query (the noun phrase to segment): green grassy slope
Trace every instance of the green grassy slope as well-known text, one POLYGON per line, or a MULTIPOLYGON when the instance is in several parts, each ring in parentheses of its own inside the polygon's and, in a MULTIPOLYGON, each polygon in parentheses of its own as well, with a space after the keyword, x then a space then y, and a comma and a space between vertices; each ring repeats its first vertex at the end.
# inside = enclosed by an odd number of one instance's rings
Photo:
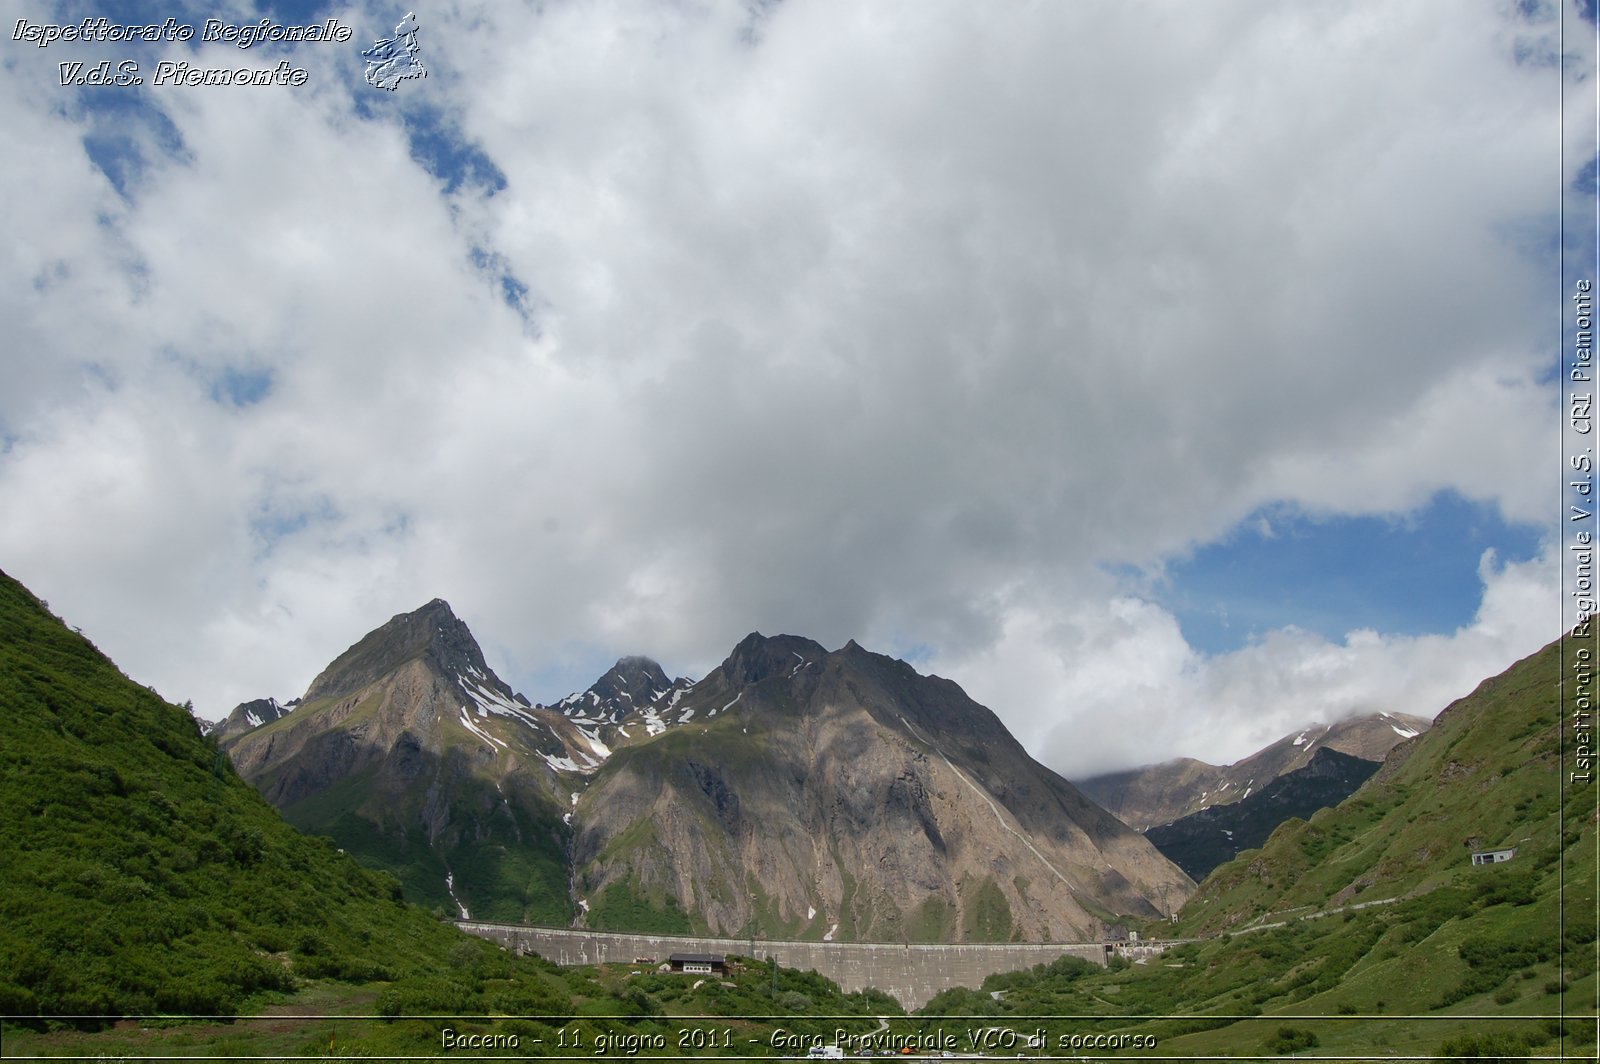
MULTIPOLYGON (((1156 1052, 1183 1057, 1287 1055, 1296 1048, 1334 1059, 1399 1056, 1467 1055, 1468 1044, 1515 1053, 1590 1059, 1595 1043, 1593 920, 1560 922, 1561 877, 1505 866, 1480 868, 1477 881, 1448 886, 1407 901, 1309 918, 1179 946, 1134 965, 1119 961, 1106 970, 1067 959, 1031 971, 990 976, 979 990, 950 990, 922 1009, 923 1016, 979 1015, 1016 1029, 1046 1028, 1053 1048, 1069 1049, 1060 1036, 1116 1034, 1156 1039, 1156 1052), (1035 1021, 1036 1016, 1082 1016, 1071 1021, 1035 1021)), ((1567 892, 1593 897, 1593 864, 1565 881, 1567 892)))
POLYGON ((491 947, 465 938, 404 901, 394 877, 362 868, 327 840, 302 837, 234 773, 226 757, 200 735, 192 717, 126 678, 82 636, 72 633, 20 584, 0 573, 0 713, 5 733, 0 762, 0 1014, 230 1013, 321 979, 380 986, 372 992, 389 1009, 485 1007, 494 995, 531 996, 564 1007, 566 999, 546 993, 537 965, 521 965, 490 982, 461 972, 491 947))
MULTIPOLYGON (((726 974, 712 980, 694 974, 668 974, 635 965, 576 966, 549 974, 550 989, 564 1004, 563 1016, 527 1016, 540 1010, 534 1002, 519 1015, 466 1016, 373 1020, 360 992, 332 986, 317 994, 301 994, 293 1010, 315 1018, 295 1023, 286 1008, 232 1023, 126 1024, 102 1031, 8 1029, 5 1041, 7 1056, 73 1058, 81 1060, 206 1058, 225 1055, 232 1059, 569 1059, 644 1058, 737 1059, 793 1057, 843 1031, 858 1038, 883 1029, 879 1016, 901 1029, 907 1024, 894 1000, 872 991, 847 994, 816 973, 783 969, 734 957, 726 974), (496 1040, 475 1046, 442 1044, 445 1032, 496 1040)), ((473 959, 466 969, 490 983, 496 966, 511 963, 504 956, 473 959)))

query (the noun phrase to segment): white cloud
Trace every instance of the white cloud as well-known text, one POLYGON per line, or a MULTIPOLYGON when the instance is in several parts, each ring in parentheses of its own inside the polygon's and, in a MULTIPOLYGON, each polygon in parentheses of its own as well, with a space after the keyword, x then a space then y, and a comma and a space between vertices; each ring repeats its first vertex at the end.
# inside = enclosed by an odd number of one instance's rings
POLYGON ((962 683, 972 695, 995 709, 1030 750, 1071 779, 1188 756, 1218 764, 1231 763, 1312 722, 1330 723, 1363 713, 1400 712, 1427 717, 1550 639, 1559 597, 1553 549, 1528 562, 1501 564, 1487 551, 1480 565, 1484 601, 1472 622, 1453 632, 1426 636, 1385 636, 1369 629, 1351 631, 1338 641, 1297 629, 1281 629, 1237 651, 1207 659, 1191 651, 1172 616, 1156 605, 1130 598, 1103 600, 1066 611, 1054 610, 1021 593, 1009 607, 1003 637, 974 655, 930 662, 929 667, 962 683))
MULTIPOLYGON (((0 119, 41 151, 0 161, 11 251, 0 263, 0 315, 12 331, 0 404, 0 562, 87 630, 132 674, 215 715, 247 696, 295 694, 336 652, 392 613, 447 596, 523 686, 556 670, 574 687, 602 656, 645 651, 682 673, 709 669, 746 630, 795 631, 832 645, 921 646, 1061 761, 1060 706, 1096 706, 1191 736, 1188 693, 1238 739, 1291 702, 1423 697, 1422 639, 1326 646, 1293 631, 1209 663, 1185 646, 1171 618, 1101 576, 1106 566, 1155 567, 1278 502, 1321 513, 1396 512, 1450 488, 1522 520, 1546 518, 1540 485, 1556 415, 1540 381, 1549 278, 1530 248, 1552 224, 1551 70, 1514 61, 1517 37, 1549 33, 1493 3, 1128 5, 808 2, 753 7, 729 3, 453 7, 421 14, 427 78, 383 94, 364 86, 355 57, 318 44, 293 53, 315 73, 307 90, 152 90, 187 151, 152 161, 125 202, 77 146, 92 117, 61 110, 52 50, 8 50, 0 67, 0 119), (494 195, 469 181, 450 194, 414 160, 397 115, 424 103, 506 175, 494 195), (240 410, 212 396, 224 372, 271 373, 266 397, 240 410), (529 288, 533 327, 505 304, 490 260, 529 288), (1388 688, 1339 686, 1355 658, 1388 688)), ((1552 635, 1508 605, 1522 569, 1495 570, 1478 625, 1446 641, 1481 676, 1552 635)), ((373 8, 346 21, 385 34, 395 15, 373 8)), ((1099 730, 1073 748, 1125 752, 1099 730)))

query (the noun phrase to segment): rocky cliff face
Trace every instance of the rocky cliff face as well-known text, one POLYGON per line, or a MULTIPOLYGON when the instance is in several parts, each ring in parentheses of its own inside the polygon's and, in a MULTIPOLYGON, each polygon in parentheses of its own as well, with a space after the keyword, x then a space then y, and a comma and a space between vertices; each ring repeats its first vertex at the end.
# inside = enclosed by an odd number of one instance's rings
POLYGON ((1108 774, 1077 781, 1083 792, 1138 831, 1170 823, 1210 807, 1238 802, 1260 791, 1277 778, 1307 766, 1317 750, 1327 748, 1363 760, 1381 762, 1391 748, 1429 729, 1432 720, 1401 713, 1380 713, 1354 718, 1332 725, 1312 724, 1231 765, 1217 766, 1186 758, 1129 771, 1108 774))
POLYGON ((1154 916, 1179 906, 1193 884, 1141 838, 1027 755, 993 714, 946 680, 918 675, 909 665, 850 645, 831 653, 809 639, 752 635, 679 701, 684 723, 646 742, 624 747, 594 775, 576 804, 575 879, 593 926, 617 926, 625 919, 682 923, 715 933, 885 941, 1082 940, 1123 914, 1154 916))

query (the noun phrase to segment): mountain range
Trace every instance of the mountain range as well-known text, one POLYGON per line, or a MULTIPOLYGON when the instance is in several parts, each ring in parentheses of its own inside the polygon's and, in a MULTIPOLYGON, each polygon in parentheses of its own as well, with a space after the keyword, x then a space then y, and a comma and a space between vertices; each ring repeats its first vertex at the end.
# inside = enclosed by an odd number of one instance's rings
POLYGON ((246 703, 217 732, 238 771, 301 830, 330 836, 361 860, 399 875, 410 897, 462 916, 607 928, 862 941, 1076 940, 1097 937, 1111 924, 1172 913, 1193 890, 1193 882, 1140 836, 1026 753, 995 716, 951 683, 850 643, 834 652, 799 636, 751 634, 701 680, 671 679, 649 658, 625 657, 588 689, 549 706, 532 704, 493 674, 465 624, 438 599, 394 618, 337 656, 286 714, 276 703, 246 703))
POLYGON ((1426 731, 1433 722, 1427 718, 1404 713, 1384 712, 1355 717, 1332 724, 1314 724, 1285 736, 1232 765, 1218 766, 1191 758, 1181 758, 1145 767, 1075 780, 1081 791, 1139 831, 1172 823, 1212 807, 1245 801, 1280 777, 1307 768, 1317 751, 1328 749, 1375 764, 1383 761, 1392 748, 1426 731))

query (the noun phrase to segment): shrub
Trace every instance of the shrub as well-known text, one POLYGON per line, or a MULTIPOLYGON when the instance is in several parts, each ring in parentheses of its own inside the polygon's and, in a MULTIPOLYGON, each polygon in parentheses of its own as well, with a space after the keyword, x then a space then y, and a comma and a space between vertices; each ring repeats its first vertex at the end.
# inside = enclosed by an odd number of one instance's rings
POLYGON ((779 1008, 788 1013, 795 1014, 802 1014, 808 1012, 812 1006, 811 998, 802 992, 790 990, 779 994, 776 1000, 779 1008))
POLYGON ((475 972, 478 968, 483 955, 476 942, 472 940, 462 939, 454 944, 451 948, 448 955, 448 963, 450 967, 467 972, 475 972))
POLYGON ((421 978, 398 983, 384 989, 378 996, 376 1010, 379 1015, 393 1017, 414 1015, 433 1016, 475 1012, 477 1004, 472 993, 462 985, 435 978, 421 978))
POLYGON ((1268 1051, 1276 1055, 1289 1055, 1305 1049, 1313 1048, 1319 1045, 1318 1036, 1311 1030, 1285 1026, 1279 1028, 1273 1037, 1265 1044, 1268 1051))
POLYGON ((1437 1056, 1450 1061, 1474 1064, 1491 1064, 1495 1062, 1519 1062, 1527 1055, 1528 1043, 1519 1036, 1503 1032, 1492 1032, 1487 1034, 1467 1035, 1447 1041, 1440 1046, 1437 1056))
POLYGON ((1515 939, 1494 939, 1484 936, 1473 936, 1463 940, 1457 952, 1471 969, 1471 973, 1441 999, 1438 1006, 1447 1006, 1478 993, 1486 993, 1499 988, 1520 969, 1549 959, 1549 950, 1541 945, 1515 939))
POLYGON ((493 1010, 516 1016, 536 1016, 549 1017, 556 1022, 564 1022, 570 1012, 571 1000, 544 982, 523 982, 491 999, 493 1010))

